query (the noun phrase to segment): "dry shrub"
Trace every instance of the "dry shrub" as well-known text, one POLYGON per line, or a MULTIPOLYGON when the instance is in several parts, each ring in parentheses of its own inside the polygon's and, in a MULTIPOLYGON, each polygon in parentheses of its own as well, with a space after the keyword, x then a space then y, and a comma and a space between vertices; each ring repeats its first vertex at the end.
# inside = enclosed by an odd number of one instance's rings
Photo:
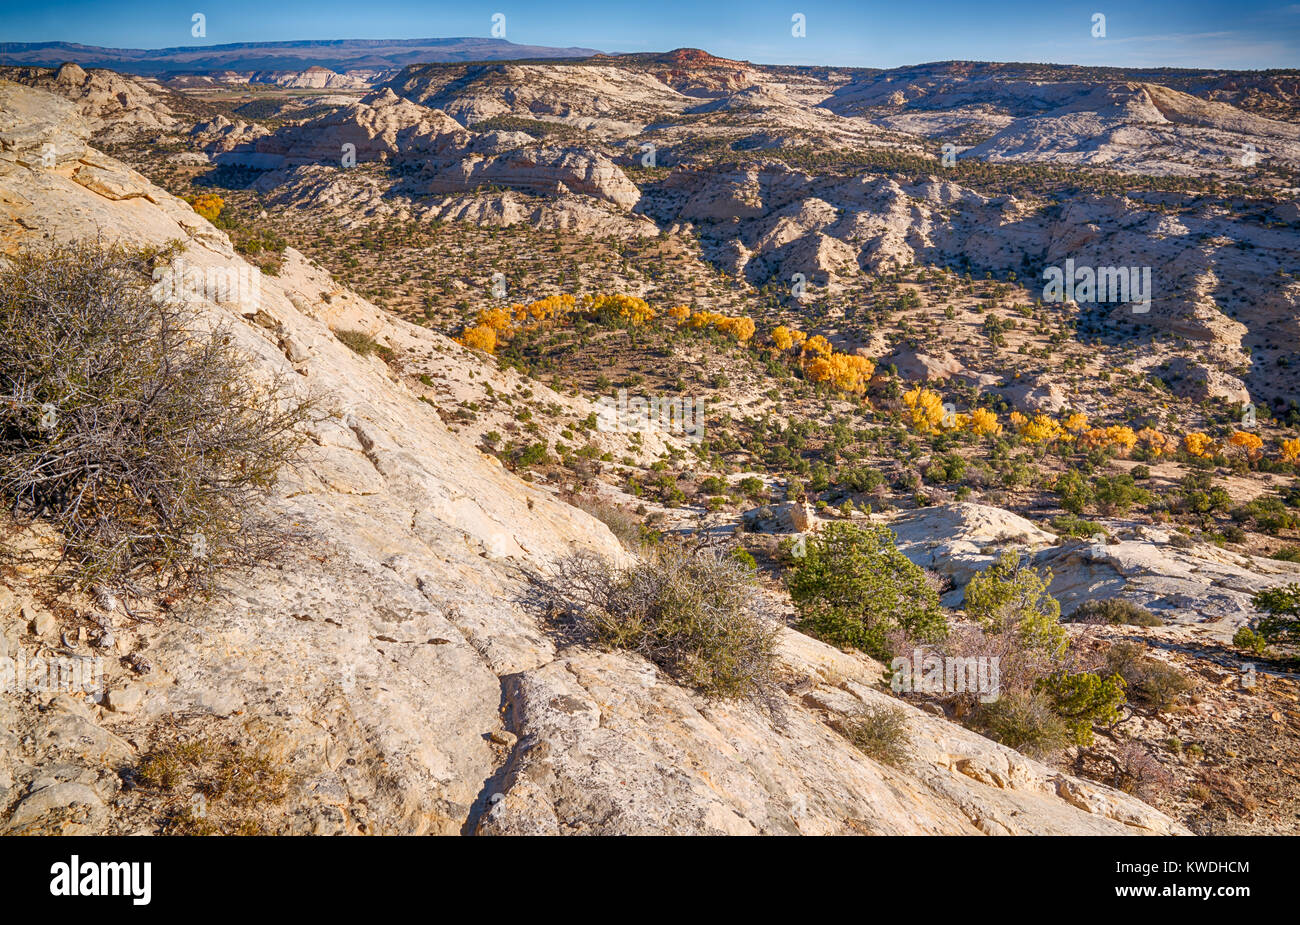
POLYGON ((1208 794, 1208 799, 1223 802, 1238 816, 1250 817, 1259 807, 1258 801, 1238 778, 1224 771, 1207 768, 1200 771, 1198 782, 1204 790, 1200 791, 1208 794))
POLYGON ((1139 605, 1120 599, 1108 599, 1106 600, 1089 600, 1082 603, 1076 608, 1069 618, 1072 622, 1085 623, 1119 625, 1123 624, 1147 627, 1161 626, 1164 622, 1159 617, 1139 605))
POLYGON ((659 666, 678 681, 711 696, 769 698, 776 686, 776 623, 765 614, 753 572, 738 560, 710 547, 691 551, 674 545, 651 550, 646 558, 625 569, 617 569, 593 553, 579 553, 562 560, 550 587, 555 606, 572 616, 581 635, 603 645, 636 652, 659 666))
POLYGON ((1050 698, 1040 691, 1011 691, 1003 694, 998 700, 982 706, 979 715, 980 724, 984 732, 995 741, 1035 758, 1047 758, 1064 749, 1071 741, 1071 733, 1065 721, 1058 715, 1050 698))
POLYGON ((1120 746, 1114 758, 1115 772, 1113 786, 1146 802, 1154 804, 1162 802, 1170 796, 1175 783, 1173 775, 1147 750, 1135 742, 1127 742, 1120 746))
POLYGON ((303 443, 298 426, 309 415, 309 402, 284 398, 281 381, 265 382, 225 330, 209 328, 186 305, 155 300, 150 291, 150 262, 159 255, 91 242, 22 253, 0 266, 0 494, 20 518, 42 517, 61 531, 65 549, 56 575, 82 587, 94 584, 140 596, 165 590, 173 594, 209 589, 219 568, 263 559, 280 549, 286 534, 259 514, 259 502, 303 443))
POLYGON ((897 767, 902 765, 906 758, 906 745, 908 741, 908 729, 905 710, 897 707, 882 706, 868 708, 860 713, 842 720, 839 724, 840 731, 857 748, 869 757, 882 763, 897 767))
POLYGON ((594 498, 579 496, 572 501, 574 506, 588 513, 605 524, 625 548, 632 551, 639 550, 646 542, 645 529, 638 517, 621 506, 594 498))
POLYGON ((266 829, 265 818, 283 819, 282 804, 289 796, 296 780, 286 767, 281 750, 265 742, 246 747, 238 741, 195 737, 149 751, 131 775, 134 784, 163 799, 162 833, 172 835, 257 835, 276 834, 266 829))
POLYGON ((1192 683, 1188 675, 1176 667, 1145 655, 1141 646, 1131 642, 1120 642, 1110 647, 1105 653, 1105 671, 1118 674, 1123 678, 1132 699, 1157 712, 1165 712, 1172 708, 1182 696, 1192 690, 1192 683))

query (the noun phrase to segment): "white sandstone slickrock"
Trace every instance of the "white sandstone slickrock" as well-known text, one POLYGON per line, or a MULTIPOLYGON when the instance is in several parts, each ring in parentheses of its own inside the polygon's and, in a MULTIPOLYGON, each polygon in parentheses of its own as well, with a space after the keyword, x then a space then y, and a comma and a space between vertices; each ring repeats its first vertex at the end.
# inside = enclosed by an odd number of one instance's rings
POLYGON ((884 518, 897 537, 900 549, 912 562, 951 577, 954 588, 943 597, 947 606, 961 606, 966 585, 975 574, 992 564, 1003 550, 1015 550, 1035 567, 1052 571, 1051 594, 1059 599, 1066 616, 1086 599, 1121 597, 1148 608, 1169 623, 1201 627, 1222 641, 1230 640, 1235 630, 1257 614, 1250 597, 1259 590, 1300 580, 1300 564, 1233 553, 1205 543, 1175 544, 1172 532, 1129 522, 1102 519, 1110 536, 1104 541, 1058 538, 1020 516, 997 508, 966 501, 929 507, 884 518))
MULTIPOLYGON (((273 735, 295 780, 283 826, 304 833, 740 832, 915 833, 1174 833, 1184 828, 1132 797, 1056 772, 930 714, 906 706, 913 756, 902 769, 886 768, 855 750, 828 725, 848 712, 893 700, 880 689, 880 667, 787 630, 782 633, 782 658, 790 673, 812 679, 804 693, 784 697, 781 723, 754 704, 709 702, 677 686, 638 656, 556 647, 541 625, 534 577, 570 551, 588 550, 621 562, 627 557, 603 524, 506 472, 459 438, 381 364, 352 353, 326 327, 319 271, 289 250, 283 274, 262 279, 260 305, 247 318, 231 305, 203 304, 207 318, 225 324, 267 377, 279 372, 323 401, 330 418, 315 426, 306 465, 285 477, 269 504, 308 538, 288 561, 229 576, 219 598, 133 632, 152 667, 120 714, 61 695, 58 709, 39 711, 37 700, 0 699, 0 832, 30 830, 58 819, 63 832, 136 831, 142 821, 116 817, 120 767, 141 757, 133 745, 190 721, 239 741, 273 735)), ((27 164, 31 146, 52 133, 85 138, 86 128, 72 108, 35 90, 0 84, 0 249, 97 235, 135 245, 183 241, 185 261, 196 267, 242 267, 227 238, 180 202, 115 162, 87 149, 52 171, 27 164), (91 164, 140 194, 124 198, 76 181, 77 164, 91 164), (47 123, 16 131, 18 120, 40 112, 47 123)), ((375 335, 468 359, 471 355, 435 333, 379 315, 375 335)), ((17 608, 5 604, 0 635, 12 637, 17 608)))

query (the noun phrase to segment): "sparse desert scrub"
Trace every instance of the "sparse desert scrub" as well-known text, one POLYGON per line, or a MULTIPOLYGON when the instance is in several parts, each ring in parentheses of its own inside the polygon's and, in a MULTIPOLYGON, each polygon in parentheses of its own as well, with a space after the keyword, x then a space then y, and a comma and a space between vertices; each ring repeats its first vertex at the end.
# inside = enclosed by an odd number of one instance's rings
POLYGON ((336 338, 355 352, 363 356, 378 355, 387 362, 393 361, 394 357, 393 350, 381 344, 364 331, 349 329, 341 329, 333 332, 336 338))
POLYGON ((1157 712, 1167 712, 1192 686, 1190 678, 1178 668, 1159 660, 1146 656, 1142 646, 1131 642, 1119 642, 1108 648, 1105 658, 1105 670, 1124 679, 1132 700, 1157 712))
POLYGON ((1043 693, 1035 691, 1011 691, 986 706, 980 713, 980 725, 983 731, 994 740, 1033 757, 1045 758, 1064 749, 1071 741, 1069 729, 1053 707, 1051 700, 1043 693))
POLYGON ((908 732, 906 713, 902 708, 890 706, 869 707, 860 713, 839 721, 838 727, 842 734, 857 748, 869 757, 884 764, 899 766, 905 761, 908 732))
POLYGON ((1085 623, 1101 623, 1115 625, 1121 624, 1148 627, 1160 626, 1164 623, 1159 617, 1139 605, 1120 599, 1107 599, 1105 600, 1088 600, 1079 605, 1069 617, 1072 622, 1085 623))
POLYGON ((182 305, 153 299, 149 283, 150 260, 161 255, 86 243, 20 253, 0 269, 0 495, 21 515, 48 520, 65 540, 58 576, 78 586, 97 584, 143 596, 150 590, 177 593, 207 589, 220 567, 254 562, 279 550, 286 533, 260 514, 260 501, 304 443, 298 427, 311 415, 311 402, 288 397, 280 382, 257 375, 249 359, 234 346, 230 332, 209 325, 182 305))
POLYGON ((563 559, 549 585, 554 607, 570 616, 579 636, 612 648, 633 651, 653 662, 679 682, 709 696, 769 698, 775 687, 777 666, 775 649, 778 627, 765 613, 752 568, 733 556, 712 548, 693 550, 667 544, 649 551, 645 558, 626 568, 615 568, 598 556, 582 553, 563 559))
POLYGON ((647 542, 647 531, 639 517, 626 509, 615 504, 594 498, 579 496, 571 502, 577 507, 604 523, 625 548, 635 551, 647 542))
POLYGON ((1158 805, 1171 797, 1176 780, 1153 753, 1136 741, 1127 741, 1120 744, 1112 753, 1089 749, 1081 751, 1076 762, 1076 771, 1135 796, 1152 805, 1158 805))
POLYGON ((927 581, 924 572, 898 551, 892 532, 882 526, 860 526, 834 522, 806 539, 803 557, 797 557, 787 579, 790 594, 801 616, 800 629, 836 645, 859 649, 883 661, 895 655, 889 643, 890 635, 900 629, 918 641, 935 641, 947 634, 947 624, 935 590, 927 581))
POLYGON ((226 741, 200 736, 194 736, 150 750, 129 774, 146 796, 161 800, 160 834, 175 835, 231 835, 250 836, 276 834, 266 828, 266 820, 283 816, 275 810, 286 799, 295 782, 279 749, 266 742, 247 747, 235 740, 226 741))

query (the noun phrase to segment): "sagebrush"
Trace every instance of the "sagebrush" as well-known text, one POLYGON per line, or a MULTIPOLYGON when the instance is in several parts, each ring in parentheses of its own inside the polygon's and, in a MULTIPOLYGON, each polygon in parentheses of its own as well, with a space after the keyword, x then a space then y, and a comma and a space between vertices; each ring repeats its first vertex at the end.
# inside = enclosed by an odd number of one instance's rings
POLYGON ((19 253, 0 266, 0 494, 20 518, 43 518, 59 530, 65 545, 56 575, 82 586, 97 585, 138 595, 207 589, 222 566, 261 559, 280 547, 286 534, 259 514, 259 501, 303 444, 299 426, 310 415, 311 401, 287 397, 281 380, 267 380, 235 345, 231 333, 182 303, 154 299, 150 285, 150 268, 171 255, 88 242, 19 253))
POLYGON ((670 545, 649 550, 645 558, 626 568, 616 568, 594 554, 580 553, 561 561, 551 587, 557 605, 571 615, 586 634, 600 644, 640 653, 682 683, 711 696, 769 698, 776 686, 776 652, 777 624, 765 614, 753 571, 732 556, 711 548, 692 550, 670 545))

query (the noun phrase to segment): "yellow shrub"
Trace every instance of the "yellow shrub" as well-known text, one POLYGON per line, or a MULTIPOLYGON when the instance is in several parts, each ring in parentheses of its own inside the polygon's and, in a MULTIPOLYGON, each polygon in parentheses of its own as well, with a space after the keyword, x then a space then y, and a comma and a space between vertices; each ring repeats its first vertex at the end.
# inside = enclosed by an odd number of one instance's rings
POLYGON ((586 309, 610 319, 626 322, 635 327, 645 324, 656 316, 656 312, 643 299, 623 294, 588 296, 584 299, 586 309))
POLYGON ((1188 432, 1183 439, 1183 444, 1188 453, 1194 456, 1204 458, 1212 455, 1215 446, 1213 441, 1208 435, 1197 432, 1188 432))
POLYGON ((1020 431, 1021 435, 1027 442, 1035 444, 1043 444, 1058 441, 1065 433, 1057 422, 1046 415, 1041 413, 1035 415, 1033 419, 1028 421, 1020 431))
MULTIPOLYGON (((479 312, 478 325, 488 327, 498 334, 508 335, 511 330, 512 311, 504 308, 493 308, 479 312)), ((523 309, 522 305, 517 308, 523 309)))
POLYGON ((672 307, 668 312, 669 317, 679 324, 685 321, 691 314, 689 307, 682 305, 672 307))
POLYGON ((1065 421, 1063 427, 1068 431, 1075 434, 1080 434, 1088 429, 1088 419, 1086 414, 1080 412, 1076 412, 1069 415, 1065 421))
POLYGON ((997 420, 996 414, 988 409, 979 408, 972 411, 970 415, 970 431, 982 436, 995 436, 1001 434, 1002 426, 997 420))
POLYGON ((807 375, 814 382, 826 382, 841 390, 856 393, 864 392, 874 371, 874 363, 867 358, 848 354, 833 354, 827 357, 816 356, 807 363, 807 375))
POLYGON ((781 351, 788 351, 793 346, 794 342, 793 336, 790 329, 783 325, 775 327, 770 334, 771 341, 777 349, 781 351))
POLYGON ((538 322, 558 320, 564 319, 574 311, 576 306, 575 296, 566 293, 551 296, 530 303, 526 306, 514 306, 513 313, 516 321, 529 321, 538 322))
POLYGON ((1228 441, 1231 446, 1242 448, 1250 459, 1258 459, 1262 454, 1263 441, 1258 435, 1243 431, 1234 431, 1228 441))
POLYGON ((910 413, 910 422, 915 429, 927 433, 937 431, 942 423, 945 415, 941 394, 934 391, 918 386, 902 394, 903 401, 910 413))
POLYGON ((1079 446, 1089 449, 1103 449, 1113 447, 1120 448, 1126 452, 1132 449, 1137 443, 1138 435, 1130 428, 1126 426, 1109 426, 1089 429, 1078 435, 1079 446))
POLYGON ((806 340, 803 346, 803 351, 805 355, 816 354, 824 357, 829 356, 832 352, 832 346, 826 338, 820 335, 814 335, 806 340))
POLYGON ((749 341, 753 336, 756 330, 755 322, 747 316, 740 316, 736 317, 724 317, 717 324, 717 329, 731 336, 741 343, 749 341))
POLYGON ((1296 463, 1300 462, 1300 438, 1290 438, 1282 441, 1281 446, 1283 461, 1290 463, 1296 463))
POLYGON ((686 327, 695 329, 712 328, 733 337, 742 343, 747 341, 754 335, 756 327, 752 319, 745 316, 730 317, 709 311, 701 311, 693 313, 684 323, 686 327))
POLYGON ((1154 456, 1170 455, 1175 452, 1178 442, 1175 438, 1148 427, 1137 432, 1136 437, 1154 456))
POLYGON ((490 353, 494 353, 497 341, 496 331, 490 326, 483 324, 465 329, 459 339, 460 343, 468 347, 490 353))
POLYGON ((209 221, 215 221, 224 208, 224 200, 216 194, 203 194, 194 200, 192 206, 194 211, 209 221))

